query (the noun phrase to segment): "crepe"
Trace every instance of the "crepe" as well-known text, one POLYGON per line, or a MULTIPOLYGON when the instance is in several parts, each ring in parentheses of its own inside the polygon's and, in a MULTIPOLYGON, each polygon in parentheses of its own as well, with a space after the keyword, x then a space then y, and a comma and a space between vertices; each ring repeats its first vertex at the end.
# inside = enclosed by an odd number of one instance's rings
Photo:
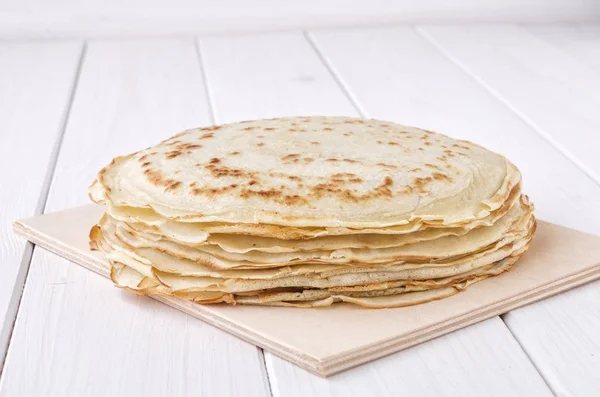
POLYGON ((295 117, 236 123, 186 131, 155 146, 117 158, 99 172, 89 191, 92 200, 104 206, 105 215, 90 232, 90 247, 105 251, 111 266, 111 278, 116 285, 142 295, 155 294, 172 296, 202 304, 219 303, 321 308, 341 301, 371 308, 406 306, 448 297, 475 282, 508 270, 528 248, 536 226, 533 206, 522 192, 520 172, 508 159, 474 144, 420 129, 382 121, 340 117, 295 117))
POLYGON ((336 117, 298 117, 237 123, 187 131, 150 148, 118 158, 99 172, 97 179, 103 195, 93 195, 99 201, 109 201, 115 205, 151 209, 164 218, 184 222, 217 222, 309 227, 379 228, 420 222, 447 225, 459 224, 486 217, 501 206, 520 177, 516 168, 503 157, 469 142, 456 140, 424 130, 381 121, 336 117))

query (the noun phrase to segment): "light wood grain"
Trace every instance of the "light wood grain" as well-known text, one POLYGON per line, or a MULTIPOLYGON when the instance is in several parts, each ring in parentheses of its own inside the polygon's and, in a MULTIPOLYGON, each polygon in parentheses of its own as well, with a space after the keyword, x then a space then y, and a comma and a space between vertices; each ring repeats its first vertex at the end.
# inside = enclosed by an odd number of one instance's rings
POLYGON ((590 145, 589 137, 596 136, 600 126, 600 77, 595 71, 524 29, 512 26, 474 27, 432 27, 420 30, 426 36, 474 78, 486 87, 495 96, 595 180, 600 184, 600 156, 595 145, 590 145))
POLYGON ((327 379, 316 379, 306 372, 283 360, 271 355, 267 355, 267 368, 270 374, 278 374, 270 377, 274 397, 315 396, 330 397, 363 396, 367 395, 382 396, 410 395, 418 392, 418 396, 529 396, 533 395, 548 396, 552 395, 500 319, 496 317, 457 332, 411 348, 402 352, 359 367, 327 379), (490 359, 486 361, 482 369, 481 354, 477 346, 486 346, 490 359), (455 361, 456 357, 461 359, 459 365, 455 361))
POLYGON ((545 25, 540 26, 536 25, 523 27, 530 32, 566 53, 598 71, 600 71, 600 24, 596 25, 545 25))
MULTIPOLYGON (((261 370, 262 360, 255 347, 154 301, 121 293, 100 277, 42 250, 35 251, 0 385, 0 396, 26 396, 185 395, 262 396, 267 394, 267 383, 261 370)), ((186 128, 210 123, 203 85, 193 40, 141 40, 125 42, 93 42, 89 44, 46 207, 46 212, 88 202, 86 188, 99 168, 114 156, 147 146, 186 128)))
POLYGON ((82 47, 82 43, 72 42, 46 44, 0 44, 0 264, 0 357, 4 357, 5 351, 15 318, 31 255, 31 246, 26 247, 23 241, 14 237, 10 225, 14 220, 40 212, 43 203, 45 182, 50 176, 55 145, 61 134, 82 47))
POLYGON ((356 110, 321 63, 301 34, 297 33, 272 35, 260 35, 230 38, 208 38, 199 40, 199 46, 202 57, 210 95, 215 111, 216 120, 220 123, 243 120, 298 115, 356 115, 356 110))
MULTIPOLYGON (((280 34, 280 35, 203 39, 199 41, 216 113, 219 121, 293 114, 337 114, 356 115, 357 112, 321 62, 318 56, 300 34, 280 34)), ((496 354, 489 346, 479 343, 481 339, 465 338, 472 355, 465 355, 462 349, 448 349, 440 353, 422 346, 424 352, 421 357, 424 362, 442 360, 455 367, 469 365, 483 372, 496 366, 496 354)), ((320 379, 301 370, 281 371, 287 364, 281 359, 265 353, 267 361, 282 364, 268 367, 273 390, 281 395, 294 392, 294 386, 302 382, 305 395, 319 395, 318 384, 323 384, 320 379)), ((359 371, 360 379, 356 380, 356 391, 367 393, 373 385, 379 385, 379 391, 389 387, 393 391, 393 384, 398 375, 382 369, 381 374, 378 370, 359 371)), ((501 323, 496 322, 494 326, 484 328, 490 338, 496 338, 498 344, 507 345, 519 362, 519 367, 532 368, 501 323)), ((348 67, 359 67, 365 60, 365 54, 359 49, 349 61, 348 67)), ((402 360, 403 351, 386 359, 384 368, 392 368, 402 360)), ((456 384, 468 385, 472 376, 464 371, 455 380, 456 384)), ((343 395, 345 388, 338 382, 329 382, 333 394, 343 395)), ((411 381, 411 377, 404 377, 408 390, 419 391, 419 384, 411 381)), ((378 91, 389 92, 386 86, 372 85, 374 96, 378 91)), ((365 87, 378 76, 370 74, 365 77, 365 87)), ((515 374, 499 373, 498 378, 506 381, 515 374)), ((348 40, 343 47, 349 50, 356 44, 348 40)), ((458 337, 465 330, 449 335, 450 339, 458 337)), ((534 380, 534 391, 540 385, 534 380)), ((507 361, 502 366, 511 367, 507 361)), ((525 384, 523 392, 530 389, 525 384)))

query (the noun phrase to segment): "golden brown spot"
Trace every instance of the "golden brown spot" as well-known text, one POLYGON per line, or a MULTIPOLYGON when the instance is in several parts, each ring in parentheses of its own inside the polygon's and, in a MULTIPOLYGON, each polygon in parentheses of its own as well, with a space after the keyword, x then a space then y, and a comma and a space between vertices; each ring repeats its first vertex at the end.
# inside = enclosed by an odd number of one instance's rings
POLYGON ((356 163, 360 163, 359 161, 350 159, 344 159, 341 161, 348 163, 354 164, 356 163))
POLYGON ((426 146, 430 146, 432 144, 429 142, 424 142, 425 147, 426 146))
POLYGON ((163 175, 160 171, 155 171, 151 169, 146 169, 144 173, 150 183, 158 187, 160 186, 164 187, 166 191, 174 190, 180 186, 181 186, 181 182, 170 179, 165 179, 163 175))
POLYGON ((398 193, 406 194, 410 194, 414 193, 414 189, 413 187, 409 185, 406 185, 402 187, 403 188, 399 190, 398 193))
POLYGON ((437 172, 434 172, 432 175, 433 179, 438 180, 443 180, 451 183, 453 180, 451 177, 445 174, 437 172))
POLYGON ((424 194, 429 193, 425 188, 427 184, 431 182, 434 179, 431 177, 417 177, 412 180, 413 189, 420 193, 424 194))
POLYGON ((333 175, 332 175, 330 179, 334 182, 343 183, 359 183, 364 181, 355 174, 351 173, 337 173, 333 175))
POLYGON ((399 146, 400 144, 398 142, 390 141, 389 140, 388 145, 395 146, 399 146))
POLYGON ((381 163, 377 163, 377 165, 385 168, 397 169, 398 168, 397 166, 383 163, 379 162, 381 163))
POLYGON ((214 133, 206 133, 202 135, 197 139, 203 140, 201 139, 208 139, 214 137, 214 133))
POLYGON ((152 163, 148 162, 146 162, 142 164, 142 167, 146 167, 150 165, 152 163))
POLYGON ((469 150, 471 149, 467 146, 457 144, 453 144, 452 147, 460 148, 465 150, 469 150))
POLYGON ((183 154, 181 151, 173 150, 175 151, 170 151, 165 153, 166 158, 168 159, 172 159, 177 157, 183 154))
POLYGON ((156 151, 152 152, 151 151, 151 155, 156 155, 159 153, 156 151))
POLYGON ((340 199, 345 201, 356 202, 382 197, 392 197, 392 192, 390 188, 393 184, 392 178, 388 176, 385 177, 381 184, 371 191, 361 195, 357 194, 355 189, 348 189, 345 185, 349 183, 359 183, 363 180, 354 174, 344 173, 340 173, 332 176, 329 182, 325 183, 321 183, 311 187, 310 186, 311 196, 317 199, 327 196, 336 196, 340 199))
POLYGON ((326 127, 322 129, 325 131, 333 131, 333 129, 329 127, 326 127))
POLYGON ((450 150, 444 150, 444 154, 445 152, 447 156, 450 157, 455 157, 454 152, 450 150))
POLYGON ((289 205, 298 204, 306 204, 308 203, 306 199, 296 194, 292 195, 285 195, 282 191, 274 189, 263 190, 259 190, 243 189, 240 193, 240 197, 244 198, 257 197, 274 201, 278 203, 289 205))
POLYGON ((211 163, 209 164, 218 164, 222 161, 220 159, 216 158, 211 158, 209 162, 211 163))
POLYGON ((409 172, 417 172, 421 171, 421 168, 417 168, 419 167, 411 169, 410 168, 409 172))
POLYGON ((240 152, 238 151, 232 151, 234 152, 230 152, 227 154, 234 156, 240 155, 240 152))
POLYGON ((192 188, 196 186, 196 181, 192 181, 194 182, 191 182, 188 186, 192 188))
POLYGON ((260 147, 264 146, 264 143, 260 142, 261 143, 257 143, 257 145, 255 146, 260 147))
POLYGON ((378 144, 382 144, 383 142, 379 140, 375 142, 378 144))
POLYGON ((179 181, 173 181, 165 187, 165 191, 171 191, 176 189, 181 186, 182 183, 179 181))
MULTIPOLYGON (((144 162, 148 156, 147 154, 145 155, 144 155, 137 160, 140 162, 144 162)), ((115 163, 111 162, 111 165, 115 163)))
POLYGON ((222 126, 220 126, 214 125, 216 126, 207 127, 200 129, 202 130, 209 131, 213 131, 218 130, 222 128, 222 126))
POLYGON ((302 159, 305 163, 310 163, 314 161, 314 159, 312 158, 306 157, 302 159))
POLYGON ((248 131, 250 131, 259 127, 254 126, 249 126, 251 127, 247 127, 243 128, 243 130, 248 131))
POLYGON ((251 186, 257 183, 255 180, 251 180, 247 183, 251 186))
POLYGON ((304 204, 308 203, 306 199, 296 194, 294 195, 285 195, 283 198, 283 202, 287 205, 304 204))
POLYGON ((189 143, 185 143, 177 146, 176 149, 181 150, 189 150, 198 149, 203 147, 202 145, 189 143))
POLYGON ((281 160, 281 161, 286 162, 297 162, 298 158, 301 155, 297 154, 289 154, 287 155, 282 157, 281 160))
POLYGON ((426 162, 425 167, 426 167, 434 169, 440 170, 440 167, 437 166, 433 164, 427 163, 426 162))
POLYGON ((334 158, 330 158, 324 161, 331 162, 337 162, 341 160, 339 160, 334 158))
POLYGON ((290 175, 291 176, 287 176, 287 178, 293 181, 299 181, 303 179, 298 176, 294 176, 290 175))
POLYGON ((316 141, 311 141, 311 144, 315 145, 319 145, 321 143, 316 141))
POLYGON ((257 138, 263 138, 266 136, 260 135, 258 135, 257 138))
POLYGON ((222 177, 248 178, 254 178, 256 174, 255 172, 251 172, 240 169, 226 167, 225 165, 210 164, 205 166, 205 169, 209 170, 209 171, 213 177, 221 178, 222 177))
POLYGON ((276 129, 271 127, 267 127, 262 129, 265 129, 263 130, 270 131, 274 130, 276 129))

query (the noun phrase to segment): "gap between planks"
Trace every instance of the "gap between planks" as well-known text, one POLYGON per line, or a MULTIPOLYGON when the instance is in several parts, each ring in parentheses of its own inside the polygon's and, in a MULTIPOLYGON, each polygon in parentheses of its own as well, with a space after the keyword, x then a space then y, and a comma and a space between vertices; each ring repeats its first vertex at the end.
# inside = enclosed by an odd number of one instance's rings
MULTIPOLYGON (((496 90, 473 72, 464 64, 457 59, 432 36, 427 31, 415 25, 414 31, 428 43, 432 45, 437 50, 447 59, 453 64, 457 66, 462 72, 481 86, 494 98, 506 107, 510 112, 514 114, 530 128, 544 139, 577 168, 583 172, 592 182, 600 185, 600 181, 597 180, 577 160, 573 158, 557 143, 542 130, 540 129, 518 110, 496 90)), ((537 364, 532 358, 522 342, 511 329, 504 319, 504 315, 499 315, 500 318, 525 355, 541 377, 548 388, 553 394, 558 395, 552 387, 548 380, 537 364)))
MULTIPOLYGON (((451 51, 446 48, 428 32, 426 28, 415 26, 414 29, 416 33, 433 46, 445 57, 459 68, 468 76, 484 88, 493 97, 501 103, 514 114, 523 122, 552 146, 564 157, 583 173, 587 177, 596 184, 600 185, 600 180, 596 178, 590 169, 567 150, 557 141, 534 122, 527 117, 528 116, 518 109, 506 98, 490 84, 468 67, 466 63, 460 61, 459 59, 452 55, 451 51)), ((513 27, 519 25, 509 25, 513 27)), ((539 36, 529 33, 537 37, 539 36)))
MULTIPOLYGON (((204 84, 204 93, 206 97, 209 110, 209 115, 211 124, 216 124, 217 120, 216 110, 214 105, 214 101, 210 87, 205 65, 198 37, 194 37, 194 46, 197 58, 197 62, 204 84)), ((258 355, 260 371, 262 373, 265 389, 266 396, 273 397, 272 388, 270 377, 265 360, 265 354, 263 349, 257 346, 255 346, 258 355)))
MULTIPOLYGON (((41 188, 37 204, 33 215, 40 215, 44 213, 57 162, 65 133, 78 85, 87 48, 87 42, 84 41, 81 47, 75 74, 72 81, 68 100, 64 110, 59 129, 47 166, 46 174, 44 178, 44 182, 41 188)), ((0 337, 2 341, 6 341, 4 346, 0 364, 0 376, 2 376, 7 354, 11 344, 15 324, 22 298, 23 292, 29 272, 31 262, 35 248, 34 244, 27 242, 18 271, 13 290, 7 309, 5 324, 0 337)))

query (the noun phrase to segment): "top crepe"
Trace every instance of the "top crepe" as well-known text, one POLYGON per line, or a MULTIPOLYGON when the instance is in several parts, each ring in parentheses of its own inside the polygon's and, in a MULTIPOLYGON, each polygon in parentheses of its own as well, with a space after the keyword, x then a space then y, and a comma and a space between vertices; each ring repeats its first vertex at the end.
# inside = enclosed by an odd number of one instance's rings
POLYGON ((360 229, 416 224, 444 226, 463 225, 490 216, 504 204, 521 177, 517 169, 502 156, 474 144, 424 130, 381 121, 341 117, 293 117, 236 123, 186 131, 155 146, 115 160, 99 173, 91 193, 94 200, 119 207, 150 209, 161 217, 179 222, 265 224, 298 227, 340 227, 360 229))

